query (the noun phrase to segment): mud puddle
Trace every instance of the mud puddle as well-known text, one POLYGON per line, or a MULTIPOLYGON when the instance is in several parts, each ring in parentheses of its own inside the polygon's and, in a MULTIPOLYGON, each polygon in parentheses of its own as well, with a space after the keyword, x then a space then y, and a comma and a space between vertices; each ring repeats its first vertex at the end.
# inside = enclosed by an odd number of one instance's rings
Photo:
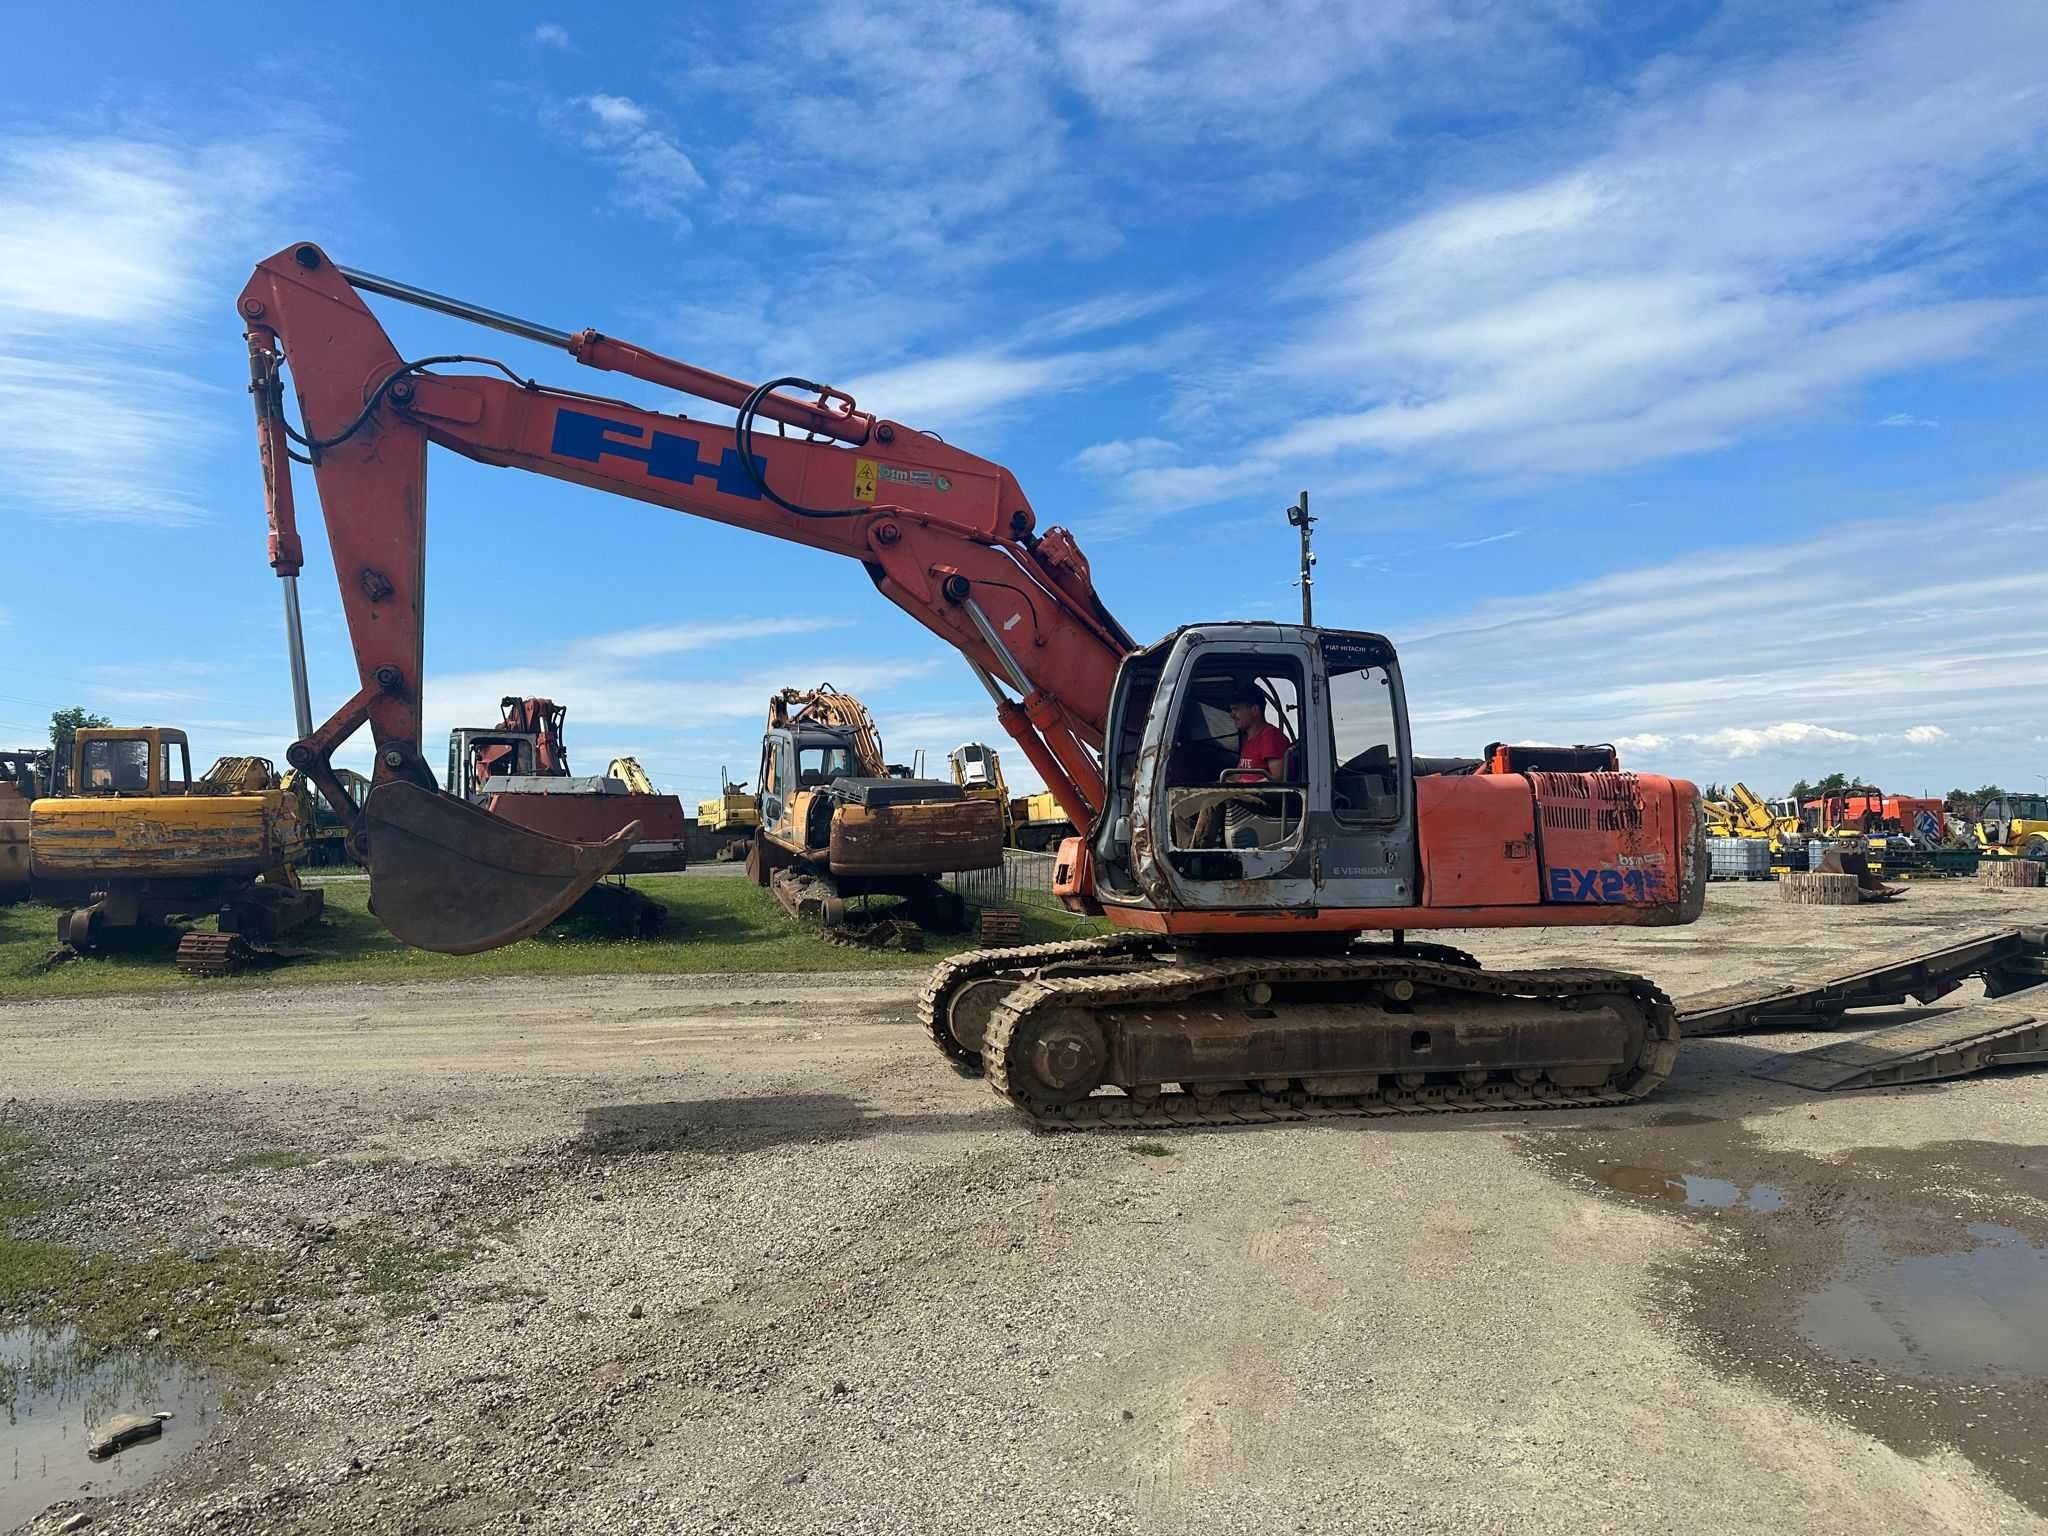
POLYGON ((69 1331, 0 1328, 0 1390, 7 1402, 0 1420, 0 1530, 11 1530, 59 1501, 105 1496, 142 1487, 205 1437, 219 1406, 219 1384, 214 1378, 141 1351, 88 1355, 69 1331), (86 1455, 93 1428, 117 1414, 170 1412, 160 1434, 98 1461, 86 1455))
POLYGON ((1656 1125, 1532 1132, 1519 1142, 1525 1156, 1576 1188, 1684 1222, 1702 1238, 1660 1275, 1660 1302, 1714 1369, 1755 1379, 1784 1397, 1848 1421, 1909 1456, 1952 1446, 2035 1512, 2048 1515, 2048 1323, 2048 1148, 1961 1141, 1918 1147, 1857 1149, 1830 1160, 1770 1149, 1737 1122, 1673 1116, 1656 1125))

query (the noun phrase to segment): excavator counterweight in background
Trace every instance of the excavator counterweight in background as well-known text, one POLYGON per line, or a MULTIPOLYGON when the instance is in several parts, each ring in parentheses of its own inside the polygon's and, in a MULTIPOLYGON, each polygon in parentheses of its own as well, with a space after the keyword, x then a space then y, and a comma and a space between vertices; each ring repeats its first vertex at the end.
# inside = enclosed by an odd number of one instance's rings
POLYGON ((1398 654, 1382 635, 1309 624, 1194 623, 1142 646, 1111 615, 1074 536, 1040 520, 1009 470, 861 408, 846 392, 790 376, 751 386, 600 334, 557 330, 334 264, 318 246, 300 243, 260 263, 241 295, 275 569, 294 619, 300 555, 290 458, 310 459, 361 685, 322 725, 307 724, 289 759, 327 789, 332 751, 365 723, 375 737, 375 777, 355 836, 366 853, 377 914, 401 940, 469 950, 530 933, 625 857, 622 839, 588 846, 541 838, 439 791, 420 752, 426 456, 430 445, 835 553, 860 564, 874 588, 963 655, 1006 730, 1080 833, 1059 845, 1054 892, 1073 909, 1107 916, 1109 937, 957 957, 935 971, 920 1008, 937 1046, 1042 1125, 1120 1125, 1625 1102, 1653 1090, 1676 1058, 1672 1005, 1647 980, 1602 970, 1487 972, 1459 949, 1415 940, 1427 929, 1689 923, 1703 908, 1708 862, 1698 793, 1690 783, 1644 774, 1540 766, 1506 774, 1448 770, 1414 754, 1398 654), (512 373, 437 371, 470 358, 405 359, 363 302, 366 292, 422 306, 564 350, 586 367, 623 373, 731 410, 730 426, 549 387, 512 373), (288 371, 301 425, 284 408, 288 371))

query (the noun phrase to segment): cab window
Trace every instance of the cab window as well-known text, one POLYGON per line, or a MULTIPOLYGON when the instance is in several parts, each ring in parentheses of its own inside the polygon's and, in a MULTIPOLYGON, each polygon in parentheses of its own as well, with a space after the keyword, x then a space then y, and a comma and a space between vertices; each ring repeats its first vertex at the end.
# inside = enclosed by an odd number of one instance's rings
POLYGON ((843 747, 807 747, 800 749, 798 757, 798 781, 801 788, 816 788, 828 784, 836 778, 853 776, 854 770, 850 749, 843 747))
POLYGON ((82 789, 121 792, 145 791, 149 786, 150 744, 146 739, 97 739, 83 743, 82 789))
POLYGON ((1332 809, 1339 818, 1358 821, 1379 821, 1397 818, 1400 812, 1400 755, 1391 676, 1383 665, 1370 664, 1328 673, 1333 764, 1332 809))

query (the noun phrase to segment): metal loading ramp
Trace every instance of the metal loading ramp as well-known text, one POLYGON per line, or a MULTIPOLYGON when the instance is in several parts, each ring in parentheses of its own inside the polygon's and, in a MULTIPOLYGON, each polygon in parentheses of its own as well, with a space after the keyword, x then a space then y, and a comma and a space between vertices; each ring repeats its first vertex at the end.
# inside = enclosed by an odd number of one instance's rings
POLYGON ((1680 999, 1679 1020, 1683 1037, 1841 1027, 1851 1009, 1936 1001, 1973 979, 1982 981, 1987 999, 1938 1016, 1895 1025, 1807 1050, 1772 1057, 1752 1068, 1750 1075, 1823 1092, 1950 1079, 2001 1066, 2048 1061, 2048 929, 2030 928, 1989 933, 1922 954, 1882 962, 1827 979, 1796 978, 1725 988, 1680 999))
POLYGON ((1847 1090, 1934 1081, 2010 1065, 2048 1062, 2048 986, 2038 986, 2005 1001, 1978 1003, 1932 1019, 1918 1020, 1803 1051, 1771 1057, 1752 1068, 1749 1075, 1819 1091, 1847 1090))

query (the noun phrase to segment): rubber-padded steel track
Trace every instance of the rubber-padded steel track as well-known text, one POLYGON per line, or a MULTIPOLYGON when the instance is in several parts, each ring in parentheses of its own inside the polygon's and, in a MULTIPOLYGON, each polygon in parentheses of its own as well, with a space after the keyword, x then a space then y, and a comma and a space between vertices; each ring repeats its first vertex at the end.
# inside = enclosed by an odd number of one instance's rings
POLYGON ((1646 978, 1600 970, 1489 971, 1439 960, 1352 953, 1330 958, 1277 959, 1270 957, 1187 959, 1118 974, 1042 979, 1023 983, 995 1008, 984 1042, 984 1069, 992 1089, 1042 1127, 1059 1130, 1098 1127, 1161 1128, 1300 1120, 1330 1116, 1366 1116, 1594 1107, 1627 1103, 1649 1094, 1667 1077, 1676 1061, 1681 1036, 1671 1001, 1646 978), (1388 1073, 1371 1093, 1318 1094, 1312 1077, 1281 1093, 1248 1088, 1215 1092, 1102 1093, 1059 1104, 1033 1094, 1033 1080, 1011 1050, 1038 1009, 1098 1009, 1197 1002, 1202 996, 1257 984, 1342 983, 1366 990, 1402 979, 1441 994, 1466 996, 1480 1013, 1492 998, 1567 1000, 1622 992, 1643 1005, 1651 1033, 1636 1062, 1619 1067, 1600 1088, 1564 1087, 1497 1074, 1476 1085, 1453 1081, 1406 1088, 1388 1073))

